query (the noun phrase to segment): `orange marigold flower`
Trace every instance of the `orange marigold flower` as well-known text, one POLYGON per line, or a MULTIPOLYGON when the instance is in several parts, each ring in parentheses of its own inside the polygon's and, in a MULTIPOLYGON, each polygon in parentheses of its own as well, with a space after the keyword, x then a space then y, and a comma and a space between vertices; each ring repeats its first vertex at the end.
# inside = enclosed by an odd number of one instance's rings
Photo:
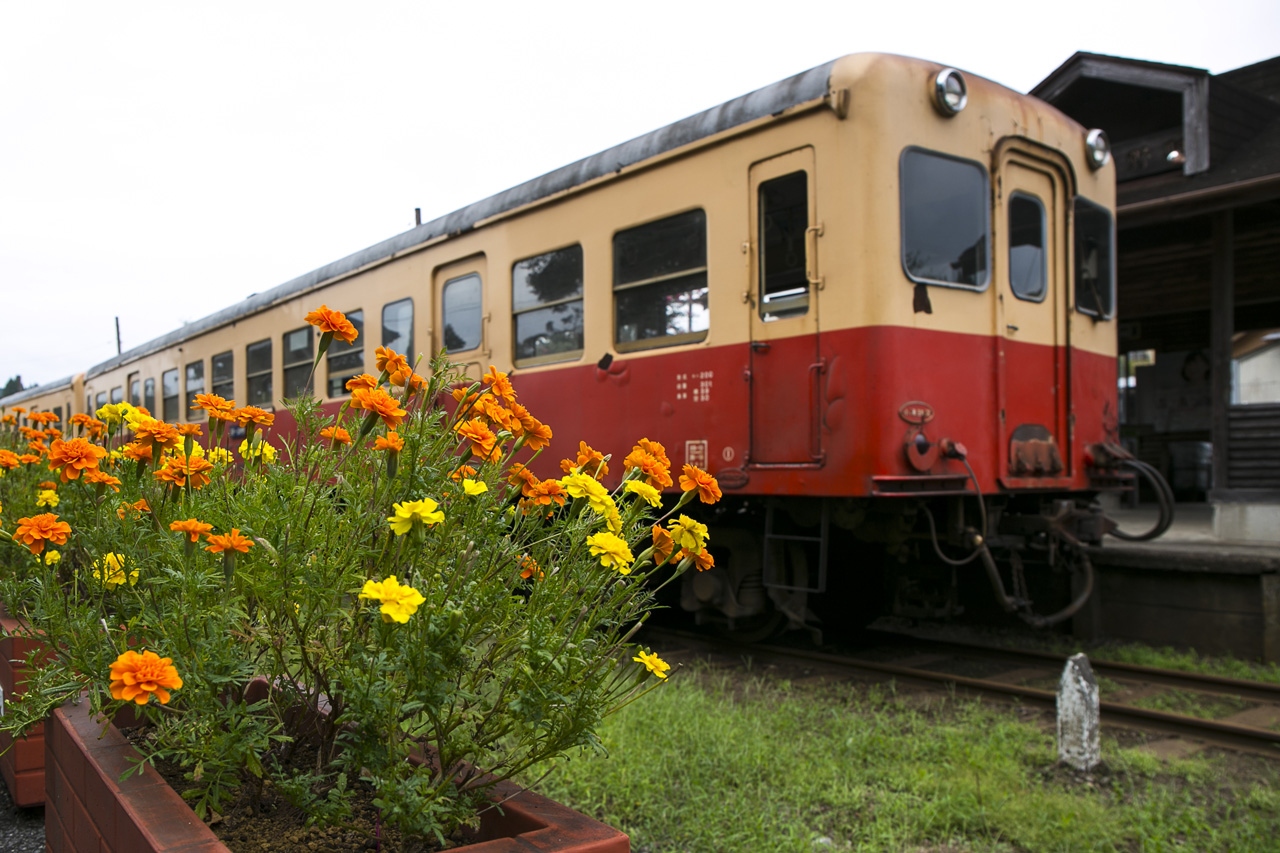
POLYGON ((56 427, 50 426, 45 429, 45 431, 48 437, 56 439, 61 438, 63 434, 62 430, 56 427))
POLYGON ((32 453, 42 456, 49 452, 49 447, 41 440, 37 439, 29 442, 28 445, 28 450, 32 453))
POLYGON ((246 406, 234 410, 234 417, 240 426, 245 427, 251 422, 264 427, 273 425, 275 415, 259 407, 253 406, 246 406))
POLYGON ((187 534, 191 543, 198 542, 200 536, 209 533, 212 529, 212 525, 207 523, 202 522, 194 518, 171 522, 168 528, 172 531, 187 534))
POLYGON ((349 391, 354 393, 357 389, 366 389, 371 390, 377 387, 379 383, 377 378, 367 373, 351 377, 345 384, 345 388, 349 391))
POLYGON ((214 466, 204 458, 195 456, 187 457, 179 452, 165 459, 162 467, 153 474, 156 479, 171 484, 175 487, 182 487, 188 484, 194 489, 199 489, 211 482, 208 473, 213 471, 214 466))
POLYGON ((119 492, 119 488, 121 480, 98 469, 84 471, 84 482, 96 485, 101 485, 105 487, 111 487, 115 492, 119 492))
POLYGON ((403 439, 394 431, 389 431, 385 437, 381 436, 377 437, 374 443, 374 450, 384 450, 393 453, 398 453, 403 450, 405 443, 403 439))
POLYGON ((423 389, 427 386, 427 382, 426 378, 415 372, 412 372, 409 377, 408 382, 409 387, 414 391, 419 391, 423 389))
POLYGON ((686 549, 682 549, 677 555, 675 561, 677 564, 687 558, 692 558, 694 568, 699 572, 708 571, 714 567, 714 559, 708 550, 704 548, 703 550, 697 553, 692 553, 686 549))
POLYGON ((145 499, 141 499, 131 504, 127 502, 121 502, 117 510, 117 516, 122 520, 128 515, 133 518, 138 518, 144 512, 150 512, 150 508, 148 503, 145 499))
POLYGON ((43 481, 38 484, 38 489, 44 490, 47 489, 56 490, 60 483, 53 481, 43 481))
POLYGON ((303 318, 306 322, 318 328, 323 334, 332 334, 337 338, 341 338, 346 344, 353 344, 357 338, 359 333, 353 325, 342 312, 335 311, 322 304, 320 308, 310 312, 303 318))
POLYGON ((697 490, 699 498, 703 503, 713 504, 722 498, 722 492, 715 477, 695 466, 686 464, 679 479, 680 488, 686 492, 697 490))
POLYGON ((520 575, 521 579, 528 579, 535 576, 539 581, 545 577, 545 573, 541 568, 533 557, 525 555, 520 558, 519 563, 521 568, 520 575))
POLYGON ((566 501, 566 495, 559 481, 555 480, 542 480, 531 486, 530 493, 521 504, 550 506, 553 502, 558 506, 563 506, 566 501))
POLYGON ((28 417, 31 422, 37 423, 42 425, 54 422, 60 419, 55 413, 48 411, 40 412, 31 413, 28 417))
POLYGON ((88 426, 93 419, 91 416, 83 413, 75 413, 69 419, 69 424, 73 426, 78 426, 83 428, 88 426))
POLYGON ((121 654, 110 668, 110 692, 114 699, 134 702, 145 706, 154 695, 162 705, 170 701, 170 691, 183 687, 183 682, 172 662, 172 658, 158 656, 153 652, 145 650, 141 653, 129 650, 121 654))
POLYGON ((352 440, 350 433, 344 428, 337 426, 331 426, 321 429, 320 434, 321 438, 328 440, 334 445, 339 444, 350 444, 352 440))
MULTIPOLYGON (((624 460, 624 466, 625 470, 639 469, 645 476, 648 483, 656 488, 662 489, 670 486, 674 483, 669 472, 669 462, 665 462, 665 454, 660 457, 649 452, 640 446, 636 446, 624 460)), ((649 443, 661 449, 661 445, 654 442, 649 443)))
POLYGON ((83 438, 74 438, 68 441, 60 439, 55 440, 49 451, 50 470, 59 470, 62 482, 67 482, 72 479, 77 479, 85 469, 96 469, 101 459, 107 456, 107 450, 83 438))
POLYGON ((549 426, 534 419, 534 429, 527 429, 524 434, 526 446, 532 450, 537 451, 548 445, 552 437, 552 430, 549 426))
POLYGON ((177 430, 180 435, 184 437, 190 436, 193 437, 201 437, 203 434, 201 425, 193 423, 177 424, 176 426, 177 430))
POLYGON ((125 459, 137 462, 150 462, 152 458, 152 448, 148 445, 143 445, 135 441, 125 445, 121 450, 125 459))
POLYGON ((10 470, 17 467, 21 463, 18 455, 10 450, 4 449, 0 449, 0 467, 10 470))
POLYGON ((454 426, 459 439, 471 442, 471 452, 474 456, 491 461, 496 461, 501 455, 496 436, 490 428, 478 417, 454 426))
MULTIPOLYGON (((511 465, 507 473, 509 483, 514 486, 520 486, 524 497, 531 497, 535 492, 540 481, 538 477, 522 463, 516 462, 511 465)), ((465 476, 474 476, 477 471, 469 466, 463 466, 469 473, 465 476)))
POLYGON ((205 550, 215 553, 234 550, 245 554, 253 544, 252 540, 241 535, 238 528, 233 528, 228 534, 207 534, 206 538, 209 544, 205 546, 205 550))
POLYGON ((487 373, 480 378, 484 385, 489 386, 494 395, 509 403, 516 402, 516 393, 506 373, 497 370, 495 366, 491 365, 487 373))
POLYGON ((28 411, 25 407, 19 406, 13 406, 12 411, 20 415, 25 413, 28 411))
POLYGON ((584 441, 580 441, 576 460, 562 459, 559 466, 566 475, 576 469, 581 472, 600 480, 607 475, 609 470, 608 465, 603 454, 593 449, 584 441))
POLYGON ((65 544, 71 532, 70 524, 59 520, 58 514, 45 513, 30 517, 18 518, 18 525, 13 536, 13 540, 26 546, 36 556, 44 551, 46 541, 60 546, 65 544))
POLYGON ((215 394, 195 394, 193 408, 204 410, 210 417, 224 419, 235 411, 235 403, 215 394))
POLYGON ((375 350, 375 366, 378 371, 390 374, 411 370, 406 357, 390 349, 378 346, 375 350))
POLYGON ((136 421, 134 428, 135 437, 134 442, 140 446, 151 447, 171 448, 177 445, 182 437, 174 425, 149 417, 144 417, 136 421))
POLYGON ((99 438, 106 433, 107 425, 102 421, 95 418, 90 420, 87 429, 91 438, 99 438))
POLYGON ((358 389, 352 393, 352 406, 378 415, 389 430, 398 427, 407 413, 391 395, 381 388, 373 389, 358 389))
POLYGON ((28 465, 39 463, 43 458, 41 455, 28 453, 23 453, 18 458, 21 463, 28 465))
POLYGON ((659 525, 653 525, 652 530, 653 554, 655 565, 663 565, 671 555, 674 548, 674 541, 669 531, 659 525))

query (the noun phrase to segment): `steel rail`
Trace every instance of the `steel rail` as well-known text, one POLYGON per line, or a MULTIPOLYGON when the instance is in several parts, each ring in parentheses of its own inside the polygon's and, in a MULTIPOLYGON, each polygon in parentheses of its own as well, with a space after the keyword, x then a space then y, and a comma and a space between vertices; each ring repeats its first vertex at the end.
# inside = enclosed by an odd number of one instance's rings
MULTIPOLYGON (((747 652, 757 657, 763 655, 770 658, 807 660, 836 666, 849 670, 864 670, 892 676, 898 679, 929 685, 951 684, 979 694, 1012 697, 1049 708, 1056 707, 1056 694, 1050 691, 993 681, 808 650, 762 645, 741 646, 698 634, 664 628, 654 628, 651 633, 727 648, 739 653, 747 652)), ((1100 701, 1100 709, 1102 722, 1188 737, 1236 749, 1244 749, 1280 759, 1280 732, 1142 708, 1109 701, 1100 701)))

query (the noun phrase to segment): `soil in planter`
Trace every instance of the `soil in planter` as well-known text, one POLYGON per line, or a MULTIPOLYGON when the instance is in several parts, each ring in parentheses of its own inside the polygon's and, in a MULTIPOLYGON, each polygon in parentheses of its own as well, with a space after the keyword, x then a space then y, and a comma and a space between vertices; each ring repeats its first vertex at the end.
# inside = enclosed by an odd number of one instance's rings
MULTIPOLYGON (((447 847, 405 838, 397 831, 379 823, 378 810, 373 804, 374 792, 368 785, 358 783, 347 790, 353 810, 351 818, 344 826, 323 827, 306 825, 308 815, 292 804, 268 783, 255 804, 246 796, 232 803, 210 823, 210 830, 234 853, 347 853, 364 850, 394 851, 398 853, 429 853, 465 844, 468 840, 462 830, 449 838, 447 847)), ((154 767, 174 790, 180 792, 190 786, 179 766, 161 760, 154 767)), ((145 737, 146 727, 122 729, 124 735, 136 743, 145 737)))

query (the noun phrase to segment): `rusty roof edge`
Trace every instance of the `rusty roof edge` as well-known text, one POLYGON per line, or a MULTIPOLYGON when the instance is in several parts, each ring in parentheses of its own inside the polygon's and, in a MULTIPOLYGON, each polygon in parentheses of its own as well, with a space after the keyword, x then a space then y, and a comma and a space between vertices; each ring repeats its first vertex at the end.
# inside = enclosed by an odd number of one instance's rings
POLYGON ((142 357, 253 314, 347 274, 389 258, 440 237, 464 232, 482 221, 574 187, 731 128, 757 120, 826 95, 831 71, 838 60, 834 60, 777 82, 565 166, 433 220, 316 269, 122 353, 86 370, 86 378, 97 376, 142 357))

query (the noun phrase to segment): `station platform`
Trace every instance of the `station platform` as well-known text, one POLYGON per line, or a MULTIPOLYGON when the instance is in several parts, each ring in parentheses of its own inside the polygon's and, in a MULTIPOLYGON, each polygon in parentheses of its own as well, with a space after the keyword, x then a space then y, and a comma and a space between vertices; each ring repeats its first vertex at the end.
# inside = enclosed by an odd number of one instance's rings
MULTIPOLYGON (((1083 639, 1123 639, 1193 649, 1204 654, 1229 654, 1244 658, 1280 662, 1280 544, 1217 539, 1214 533, 1212 505, 1201 503, 1176 504, 1173 526, 1160 538, 1147 542, 1129 542, 1109 536, 1102 546, 1088 549, 1096 572, 1095 591, 1090 603, 1073 619, 1073 632, 1083 639)), ((1140 533, 1154 526, 1158 512, 1154 505, 1132 508, 1109 508, 1107 512, 1126 532, 1140 533)))

